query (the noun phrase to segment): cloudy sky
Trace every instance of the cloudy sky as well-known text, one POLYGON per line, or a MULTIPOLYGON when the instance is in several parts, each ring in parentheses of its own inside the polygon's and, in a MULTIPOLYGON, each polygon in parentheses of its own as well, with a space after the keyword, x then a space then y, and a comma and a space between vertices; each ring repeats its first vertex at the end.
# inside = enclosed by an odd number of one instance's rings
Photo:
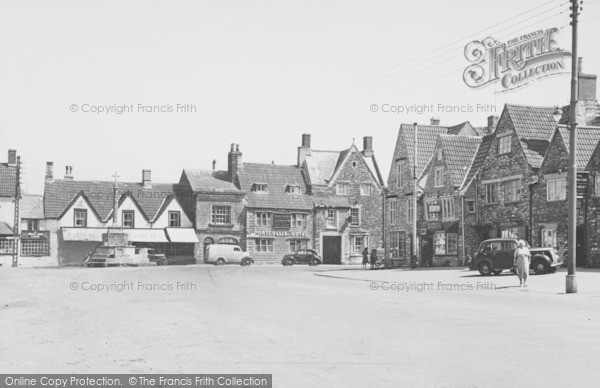
MULTIPOLYGON (((495 4, 478 0, 442 1, 207 1, 0 1, 0 161, 6 161, 6 150, 16 148, 23 161, 24 184, 29 193, 42 193, 45 161, 55 161, 55 177, 64 175, 64 165, 72 165, 75 179, 107 180, 117 170, 122 180, 140 181, 142 168, 152 169, 154 181, 176 182, 183 168, 210 168, 214 158, 218 168, 225 168, 229 143, 238 143, 246 161, 293 165, 302 133, 311 133, 314 149, 340 150, 350 147, 354 138, 360 146, 363 135, 373 136, 375 152, 386 178, 400 123, 428 123, 432 116, 439 116, 443 125, 466 121, 483 126, 489 114, 500 114, 505 102, 538 105, 563 105, 569 102, 569 74, 548 77, 511 92, 501 93, 497 85, 472 90, 463 83, 463 71, 469 64, 464 55, 465 44, 490 36, 502 42, 536 30, 558 27, 557 44, 570 49, 569 6, 566 1, 530 1, 504 0, 495 4), (434 112, 408 113, 383 112, 385 106, 420 106, 434 104, 434 112), (481 112, 439 112, 439 104, 463 107, 485 107, 481 112), (99 107, 130 108, 121 114, 91 112, 99 107), (190 105, 189 112, 177 111, 177 105, 190 105), (170 112, 152 112, 158 106, 170 112)), ((580 55, 584 57, 584 72, 600 73, 600 55, 596 47, 600 31, 600 0, 585 2, 580 25, 580 55)))

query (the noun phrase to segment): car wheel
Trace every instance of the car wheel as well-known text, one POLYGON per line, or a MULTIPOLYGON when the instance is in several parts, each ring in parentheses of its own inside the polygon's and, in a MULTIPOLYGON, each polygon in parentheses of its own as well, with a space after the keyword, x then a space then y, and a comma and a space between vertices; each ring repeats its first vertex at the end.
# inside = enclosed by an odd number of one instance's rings
POLYGON ((556 273, 558 268, 556 267, 550 267, 549 269, 548 267, 547 273, 556 273))
POLYGON ((491 264, 488 262, 481 262, 478 267, 478 269, 481 275, 484 276, 488 276, 491 274, 492 270, 491 264))
POLYGON ((245 258, 241 261, 241 265, 244 266, 250 266, 252 263, 250 259, 246 258, 245 258))
POLYGON ((542 274, 544 274, 548 272, 549 265, 544 261, 540 260, 539 260, 535 262, 534 261, 533 267, 535 273, 539 275, 542 274))
POLYGON ((497 276, 502 275, 500 274, 504 271, 500 269, 501 270, 495 270, 494 269, 493 274, 497 276))
POLYGON ((164 266, 168 265, 168 261, 165 257, 164 259, 160 260, 160 264, 158 265, 166 265, 164 266))
POLYGON ((217 266, 221 266, 225 265, 225 260, 223 258, 219 258, 218 260, 217 258, 216 264, 217 266))
POLYGON ((320 264, 318 259, 314 258, 311 261, 311 265, 316 266, 320 264))

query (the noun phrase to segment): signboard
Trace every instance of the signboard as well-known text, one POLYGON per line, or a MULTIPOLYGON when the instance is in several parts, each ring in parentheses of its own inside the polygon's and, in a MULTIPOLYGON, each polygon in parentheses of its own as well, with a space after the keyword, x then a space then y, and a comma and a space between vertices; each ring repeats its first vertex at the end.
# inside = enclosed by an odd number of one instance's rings
POLYGON ((490 36, 480 41, 473 41, 466 45, 464 51, 465 58, 471 63, 463 72, 463 79, 466 85, 472 88, 477 88, 498 83, 501 92, 518 88, 528 84, 534 80, 553 75, 564 74, 568 72, 564 62, 565 57, 571 56, 570 52, 556 46, 555 34, 560 30, 556 27, 543 30, 538 30, 511 39, 501 43, 490 36))
POLYGON ((257 230, 250 233, 247 237, 255 238, 264 236, 269 237, 282 237, 303 238, 308 238, 308 234, 304 231, 296 231, 274 230, 257 230))
POLYGON ((288 229, 292 226, 291 225, 290 214, 282 213, 273 213, 273 228, 288 229))
POLYGON ((30 239, 35 239, 48 238, 49 236, 49 232, 45 231, 36 231, 32 232, 22 232, 21 234, 21 238, 30 239))
POLYGON ((577 185, 576 183, 577 196, 580 197, 586 196, 588 192, 589 182, 589 172, 578 172, 577 175, 577 185))
POLYGON ((437 221, 438 222, 427 222, 427 229, 432 230, 437 230, 442 229, 442 225, 441 222, 437 221))
POLYGON ((441 210, 441 205, 437 204, 429 204, 428 207, 428 212, 431 213, 439 213, 441 210))

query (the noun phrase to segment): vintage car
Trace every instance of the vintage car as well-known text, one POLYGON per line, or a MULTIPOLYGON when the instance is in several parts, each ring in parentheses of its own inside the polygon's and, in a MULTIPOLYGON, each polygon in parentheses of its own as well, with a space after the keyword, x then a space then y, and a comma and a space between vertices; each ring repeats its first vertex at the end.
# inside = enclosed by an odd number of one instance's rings
POLYGON ((295 264, 299 264, 318 265, 322 263, 322 259, 317 252, 311 249, 301 249, 294 253, 284 255, 281 263, 285 266, 290 266, 295 264))
POLYGON ((254 263, 254 260, 251 258, 249 253, 242 250, 240 246, 229 244, 212 244, 207 247, 205 262, 209 264, 213 264, 220 266, 227 264, 239 264, 242 266, 248 266, 254 263))

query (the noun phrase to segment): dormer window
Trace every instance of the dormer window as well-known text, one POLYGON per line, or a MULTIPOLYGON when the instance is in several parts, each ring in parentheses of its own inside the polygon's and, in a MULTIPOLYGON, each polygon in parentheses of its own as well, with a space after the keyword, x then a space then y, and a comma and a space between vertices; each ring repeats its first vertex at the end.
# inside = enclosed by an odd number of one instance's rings
POLYGON ((301 194, 301 191, 300 186, 292 185, 288 185, 287 188, 287 193, 292 194, 301 194))
POLYGON ((251 191, 262 193, 266 193, 267 191, 267 184, 261 183, 256 183, 254 184, 253 185, 253 190, 251 191))

